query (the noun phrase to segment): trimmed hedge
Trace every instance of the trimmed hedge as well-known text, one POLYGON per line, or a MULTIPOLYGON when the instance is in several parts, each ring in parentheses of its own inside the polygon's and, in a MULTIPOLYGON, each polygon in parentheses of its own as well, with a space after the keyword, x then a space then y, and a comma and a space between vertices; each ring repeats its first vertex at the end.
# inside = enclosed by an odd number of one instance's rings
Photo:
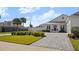
POLYGON ((42 30, 42 32, 50 32, 50 30, 42 30))
POLYGON ((45 37, 45 34, 42 32, 34 32, 28 31, 26 32, 12 32, 11 35, 32 35, 37 37, 41 36, 39 37, 45 37))

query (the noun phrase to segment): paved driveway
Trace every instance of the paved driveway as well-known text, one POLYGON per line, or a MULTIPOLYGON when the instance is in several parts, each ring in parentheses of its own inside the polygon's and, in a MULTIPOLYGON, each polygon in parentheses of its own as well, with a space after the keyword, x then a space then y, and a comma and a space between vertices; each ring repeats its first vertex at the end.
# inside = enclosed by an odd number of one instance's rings
POLYGON ((46 33, 46 37, 30 45, 34 46, 38 46, 48 48, 54 49, 58 49, 67 51, 71 51, 74 50, 70 42, 69 38, 68 38, 66 33, 46 33))

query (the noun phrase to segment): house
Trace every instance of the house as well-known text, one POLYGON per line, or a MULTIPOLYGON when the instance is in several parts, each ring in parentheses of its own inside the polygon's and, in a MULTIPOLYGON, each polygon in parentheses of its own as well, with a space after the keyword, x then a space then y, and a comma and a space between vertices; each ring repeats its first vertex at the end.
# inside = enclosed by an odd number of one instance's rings
POLYGON ((31 28, 31 30, 36 30, 40 31, 45 30, 49 30, 51 32, 56 32, 54 33, 61 32, 71 33, 71 32, 72 27, 76 28, 74 27, 79 27, 79 12, 77 12, 69 16, 64 14, 61 15, 50 21, 46 23, 40 25, 34 28, 31 28))
MULTIPOLYGON (((17 30, 17 25, 15 23, 14 25, 12 21, 3 21, 5 22, 0 22, 0 32, 7 31, 13 31, 17 30)), ((20 29, 25 28, 21 25, 18 25, 18 29, 20 29)))

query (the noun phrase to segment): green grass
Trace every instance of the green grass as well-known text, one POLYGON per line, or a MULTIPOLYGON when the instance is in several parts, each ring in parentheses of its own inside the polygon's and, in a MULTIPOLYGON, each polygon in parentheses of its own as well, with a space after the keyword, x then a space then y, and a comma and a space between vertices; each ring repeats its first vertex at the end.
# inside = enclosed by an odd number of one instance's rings
MULTIPOLYGON (((0 34, 11 34, 11 32, 0 32, 0 34)), ((27 32, 25 31, 14 31, 17 32, 27 32)))
POLYGON ((27 44, 27 45, 31 44, 36 41, 41 39, 43 37, 37 37, 29 35, 31 36, 27 35, 23 36, 25 35, 21 36, 0 36, 0 41, 10 42, 20 44, 27 44))
POLYGON ((0 34, 11 34, 11 32, 0 32, 0 34))
POLYGON ((71 44, 72 42, 73 48, 77 51, 79 51, 79 40, 71 39, 70 38, 71 44))

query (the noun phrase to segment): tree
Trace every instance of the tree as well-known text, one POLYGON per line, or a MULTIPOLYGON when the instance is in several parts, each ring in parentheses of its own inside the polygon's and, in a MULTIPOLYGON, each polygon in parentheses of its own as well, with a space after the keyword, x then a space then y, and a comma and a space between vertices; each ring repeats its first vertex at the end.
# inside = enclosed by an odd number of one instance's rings
POLYGON ((17 26, 17 32, 18 30, 18 25, 21 25, 22 22, 21 21, 19 18, 14 18, 13 20, 13 24, 16 24, 17 26))
POLYGON ((25 22, 26 24, 26 18, 23 17, 21 18, 20 19, 23 24, 23 27, 25 22))
POLYGON ((30 24, 30 28, 34 27, 32 26, 34 25, 30 24))

